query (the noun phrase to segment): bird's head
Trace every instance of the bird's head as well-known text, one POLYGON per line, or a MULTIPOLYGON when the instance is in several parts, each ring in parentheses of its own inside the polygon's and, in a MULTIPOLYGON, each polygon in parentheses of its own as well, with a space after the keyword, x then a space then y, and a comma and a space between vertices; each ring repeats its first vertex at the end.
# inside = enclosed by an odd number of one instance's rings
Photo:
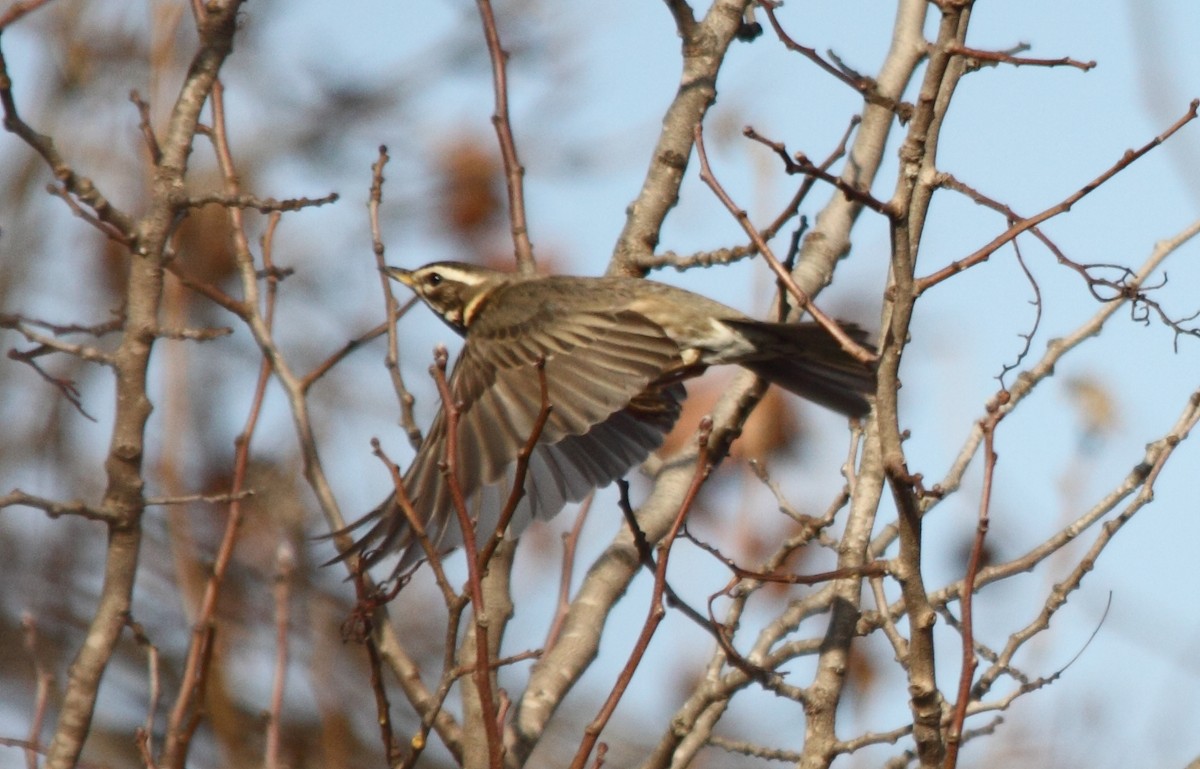
POLYGON ((492 289, 513 279, 509 274, 479 266, 454 262, 438 262, 411 270, 398 267, 384 267, 385 274, 410 288, 445 322, 459 334, 464 334, 481 302, 492 289))

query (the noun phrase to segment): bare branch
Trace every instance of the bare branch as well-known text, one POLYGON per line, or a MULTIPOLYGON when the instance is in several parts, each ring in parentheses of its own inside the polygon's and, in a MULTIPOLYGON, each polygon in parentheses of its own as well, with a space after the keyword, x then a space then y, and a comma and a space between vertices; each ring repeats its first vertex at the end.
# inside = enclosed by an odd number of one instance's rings
POLYGON ((481 17, 492 69, 495 106, 492 121, 498 137, 505 171, 514 254, 519 271, 524 274, 534 274, 536 267, 526 217, 523 185, 524 169, 519 160, 510 121, 508 105, 507 62, 508 54, 502 46, 490 0, 475 0, 481 17))
POLYGON ((1002 395, 988 406, 988 417, 983 420, 984 440, 984 473, 976 531, 963 581, 963 591, 960 597, 961 612, 962 662, 957 693, 949 726, 946 731, 946 753, 944 766, 948 769, 956 767, 963 729, 970 697, 971 686, 978 663, 975 653, 973 612, 975 585, 982 562, 985 539, 990 525, 990 512, 995 468, 998 458, 994 448, 996 428, 1005 415, 1000 409, 1006 399, 1002 395))
POLYGON ((834 321, 822 312, 799 286, 789 272, 784 268, 750 220, 745 210, 738 207, 721 186, 712 173, 703 144, 702 128, 698 125, 695 130, 695 141, 698 158, 701 168, 700 175, 743 228, 778 279, 788 290, 801 306, 835 338, 845 351, 864 364, 871 364, 877 358, 872 352, 856 342, 834 321))
POLYGON ((762 0, 759 4, 763 9, 773 30, 786 48, 801 54, 816 64, 823 70, 861 94, 866 103, 878 105, 896 113, 901 123, 907 122, 913 111, 913 105, 893 99, 883 94, 874 80, 863 76, 847 67, 837 57, 830 54, 838 66, 831 64, 823 59, 815 49, 800 44, 785 32, 777 18, 775 12, 783 3, 778 0, 762 0))
POLYGON ((264 214, 275 212, 283 212, 298 211, 306 208, 317 207, 337 202, 341 197, 336 193, 332 193, 316 199, 304 197, 280 200, 273 198, 259 198, 253 195, 220 193, 209 193, 183 197, 177 202, 181 207, 197 208, 212 204, 229 208, 252 209, 264 214))
POLYGON ((25 15, 27 15, 48 2, 48 0, 20 0, 11 4, 0 16, 0 31, 11 25, 25 15))
POLYGON ((483 563, 477 548, 475 525, 469 513, 458 473, 458 433, 459 405, 455 402, 446 379, 447 350, 440 345, 435 354, 435 365, 430 369, 439 391, 446 420, 445 465, 445 477, 461 529, 468 566, 468 583, 474 620, 475 668, 472 677, 477 693, 486 740, 488 758, 490 769, 498 769, 502 766, 504 746, 500 731, 489 666, 490 657, 487 608, 485 604, 482 582, 483 563))
MULTIPOLYGON (((63 189, 90 209, 96 220, 112 228, 113 233, 127 242, 133 239, 134 223, 126 214, 114 208, 89 178, 78 175, 60 154, 52 138, 36 131, 21 118, 12 92, 12 83, 2 49, 0 49, 0 105, 4 113, 4 128, 17 136, 42 157, 63 189)), ((30 5, 10 7, 5 16, 15 18, 36 8, 40 3, 36 2, 30 5)))
MULTIPOLYGON (((951 53, 982 61, 1010 64, 1017 67, 1022 66, 1059 67, 1066 66, 1076 68, 1086 72, 1096 67, 1097 63, 1095 60, 1084 62, 1065 57, 1054 59, 1020 57, 1004 51, 989 51, 960 45, 949 47, 951 53)), ((1028 48, 1022 44, 1017 48, 1028 48)))
MULTIPOLYGON (((752 242, 748 244, 685 256, 669 251, 660 252, 642 257, 639 261, 639 266, 646 270, 660 269, 669 266, 679 271, 722 264, 728 264, 759 253, 756 245, 752 242)), ((770 242, 787 223, 797 215, 800 207, 815 184, 815 177, 810 175, 804 178, 794 196, 771 224, 761 231, 762 240, 770 242)), ((858 115, 852 117, 839 143, 819 166, 820 171, 826 171, 846 154, 847 144, 854 130, 862 121, 858 115)), ((801 225, 797 230, 795 239, 798 243, 800 235, 807 229, 807 222, 801 216, 801 225)))
MULTIPOLYGON (((11 328, 39 347, 26 351, 9 350, 8 358, 29 363, 35 358, 53 352, 65 353, 86 361, 110 367, 115 366, 113 356, 90 346, 71 343, 54 337, 49 337, 35 331, 30 327, 34 324, 19 316, 0 314, 0 328, 11 328)), ((39 323, 45 326, 50 324, 39 323)))
POLYGON ((600 735, 626 690, 653 636, 665 613, 663 598, 665 590, 667 566, 672 546, 681 529, 702 485, 709 475, 713 465, 709 458, 708 443, 712 428, 712 420, 706 417, 700 427, 698 460, 692 483, 666 536, 659 542, 654 584, 648 615, 628 660, 618 677, 606 701, 593 721, 586 727, 583 739, 571 765, 571 769, 583 769, 600 735))
POLYGON ((229 493, 207 495, 199 494, 163 497, 147 497, 144 503, 148 506, 161 506, 191 504, 198 502, 217 505, 226 504, 245 499, 254 495, 254 490, 244 489, 237 494, 229 493))
POLYGON ((663 126, 640 192, 628 208, 625 226, 615 246, 609 269, 610 274, 640 275, 639 261, 655 251, 662 225, 669 211, 675 204, 692 149, 694 132, 715 100, 715 83, 729 45, 741 27, 749 0, 714 0, 703 20, 695 24, 688 24, 680 6, 670 6, 684 36, 681 42, 683 64, 679 88, 663 119, 663 126))
POLYGON ((789 174, 800 174, 823 181, 835 187, 850 200, 859 203, 880 214, 890 215, 888 207, 885 203, 874 198, 867 188, 861 188, 842 178, 828 173, 826 163, 819 166, 812 163, 804 153, 796 153, 794 157, 789 155, 785 145, 768 139, 759 134, 753 127, 747 126, 743 131, 743 135, 750 140, 760 143, 774 151, 784 161, 785 171, 789 174))
POLYGON ((970 255, 954 262, 928 276, 916 280, 915 285, 918 294, 960 272, 986 260, 1002 246, 1022 233, 1051 218, 1067 211, 1077 202, 1102 185, 1140 158, 1167 140, 1188 123, 1195 119, 1200 108, 1200 99, 1192 101, 1184 115, 1164 131, 1137 150, 1127 150, 1119 160, 1093 180, 1060 202, 1031 217, 1021 219, 991 241, 970 255))
MULTIPOLYGON (((403 306, 399 306, 392 291, 392 282, 386 273, 385 250, 379 220, 379 211, 382 201, 384 180, 383 171, 389 159, 386 146, 380 145, 376 161, 372 165, 372 179, 368 201, 368 213, 376 266, 379 271, 387 318, 383 327, 387 334, 388 343, 385 364, 400 404, 401 423, 414 450, 420 447, 422 437, 414 416, 415 399, 405 385, 399 366, 399 349, 397 331, 397 320, 418 302, 417 296, 412 297, 403 306)), ((316 378, 311 374, 305 381, 310 384, 316 378)), ((347 354, 351 349, 349 345, 344 350, 347 354)))

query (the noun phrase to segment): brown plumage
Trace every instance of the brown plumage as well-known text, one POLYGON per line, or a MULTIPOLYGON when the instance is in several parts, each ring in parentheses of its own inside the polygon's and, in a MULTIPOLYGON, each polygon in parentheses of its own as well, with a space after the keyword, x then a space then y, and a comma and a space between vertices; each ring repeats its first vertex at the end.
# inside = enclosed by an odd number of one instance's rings
MULTIPOLYGON (((526 277, 458 263, 436 263, 411 271, 388 267, 388 274, 408 286, 467 341, 450 376, 451 395, 461 405, 458 429, 458 477, 481 543, 492 535, 515 478, 517 454, 530 437, 541 408, 541 381, 537 363, 543 360, 551 410, 531 458, 522 496, 509 526, 516 535, 535 517, 545 518, 624 475, 657 448, 678 417, 686 379, 702 373, 709 365, 736 363, 798 395, 849 416, 864 416, 870 408, 864 395, 874 389, 874 376, 815 323, 787 324, 758 322, 727 306, 679 288, 635 278, 526 277)), ((441 409, 403 480, 405 487, 435 549, 442 552, 461 543, 461 533, 440 466, 445 459, 447 422, 441 409)), ((369 568, 391 553, 401 553, 397 572, 425 556, 393 495, 345 531, 370 527, 339 559, 359 553, 369 568)), ((859 342, 866 337, 859 327, 842 325, 859 342)))

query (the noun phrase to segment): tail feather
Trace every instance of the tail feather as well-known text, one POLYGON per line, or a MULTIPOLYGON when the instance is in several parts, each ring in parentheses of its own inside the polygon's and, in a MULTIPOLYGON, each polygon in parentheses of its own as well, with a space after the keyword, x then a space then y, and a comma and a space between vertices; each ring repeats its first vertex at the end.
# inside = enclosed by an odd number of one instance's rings
MULTIPOLYGON (((738 319, 721 321, 746 337, 756 350, 738 363, 753 373, 806 399, 850 417, 863 417, 871 408, 866 396, 874 391, 876 379, 874 369, 853 358, 821 325, 811 322, 798 324, 772 323, 738 319)), ((865 330, 852 323, 840 323, 843 330, 856 342, 870 349, 865 330)))

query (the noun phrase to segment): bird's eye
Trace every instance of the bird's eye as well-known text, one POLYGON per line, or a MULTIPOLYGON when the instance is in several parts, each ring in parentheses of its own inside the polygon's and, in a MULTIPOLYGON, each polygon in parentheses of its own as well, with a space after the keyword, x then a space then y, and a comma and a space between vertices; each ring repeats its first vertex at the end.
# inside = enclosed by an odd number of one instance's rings
POLYGON ((435 287, 439 285, 443 282, 443 276, 439 273, 435 272, 429 274, 426 279, 427 284, 432 287, 435 287))

